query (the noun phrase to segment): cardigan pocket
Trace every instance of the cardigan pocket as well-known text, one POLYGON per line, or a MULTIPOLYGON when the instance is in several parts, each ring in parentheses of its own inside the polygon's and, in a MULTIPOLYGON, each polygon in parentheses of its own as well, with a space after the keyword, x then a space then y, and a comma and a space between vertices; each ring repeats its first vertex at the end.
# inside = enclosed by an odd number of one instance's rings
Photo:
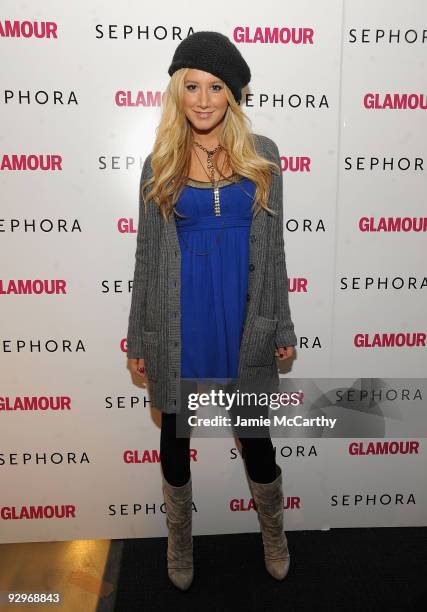
POLYGON ((144 365, 146 369, 148 379, 150 380, 156 381, 158 377, 158 353, 159 335, 157 331, 144 331, 142 333, 143 347, 144 365))
POLYGON ((277 319, 271 319, 259 315, 255 317, 253 326, 248 340, 247 349, 247 355, 246 362, 248 366, 271 366, 275 359, 275 339, 278 321, 277 319))

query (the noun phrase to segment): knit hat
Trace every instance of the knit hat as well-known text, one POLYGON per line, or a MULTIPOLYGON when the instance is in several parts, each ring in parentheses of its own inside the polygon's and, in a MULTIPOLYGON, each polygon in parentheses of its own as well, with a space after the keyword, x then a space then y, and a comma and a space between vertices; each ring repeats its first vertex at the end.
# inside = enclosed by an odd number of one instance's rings
POLYGON ((210 31, 198 31, 185 38, 176 49, 168 73, 171 77, 179 69, 186 67, 203 70, 214 75, 226 83, 232 92, 235 99, 239 103, 241 99, 241 89, 249 83, 251 78, 251 73, 248 65, 235 45, 224 35, 218 32, 210 31))

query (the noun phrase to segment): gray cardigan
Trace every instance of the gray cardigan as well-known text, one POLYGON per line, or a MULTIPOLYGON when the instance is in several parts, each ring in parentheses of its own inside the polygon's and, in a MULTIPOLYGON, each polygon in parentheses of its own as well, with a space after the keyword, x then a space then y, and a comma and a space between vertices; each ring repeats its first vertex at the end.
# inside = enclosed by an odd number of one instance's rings
MULTIPOLYGON (((147 205, 147 212, 140 196, 139 215, 133 284, 127 336, 127 358, 144 358, 151 405, 166 413, 177 413, 180 396, 180 365, 181 358, 180 301, 181 281, 180 271, 180 247, 173 213, 168 223, 161 217, 157 204, 151 199, 147 205)), ((263 209, 252 219, 250 235, 248 295, 244 327, 239 356, 239 381, 262 381, 267 378, 273 379, 278 385, 279 378, 276 360, 274 355, 276 346, 295 346, 297 342, 288 301, 288 283, 283 234, 283 176, 273 171, 268 206, 280 214, 273 215, 263 209)), ((257 152, 265 158, 276 161, 281 168, 278 146, 267 136, 252 134, 257 152)), ((152 174, 150 153, 144 161, 140 183, 152 174)))

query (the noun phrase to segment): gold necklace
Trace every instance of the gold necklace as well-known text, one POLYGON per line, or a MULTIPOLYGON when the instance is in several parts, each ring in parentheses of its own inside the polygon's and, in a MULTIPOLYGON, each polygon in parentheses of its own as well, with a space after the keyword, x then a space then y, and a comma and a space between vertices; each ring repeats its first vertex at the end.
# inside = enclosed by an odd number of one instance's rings
MULTIPOLYGON (((214 249, 219 241, 220 235, 224 227, 224 223, 222 220, 222 224, 210 248, 205 252, 198 252, 190 248, 187 243, 181 234, 181 239, 188 251, 194 254, 202 256, 207 255, 214 249)), ((215 211, 216 216, 220 216, 221 212, 219 206, 219 191, 218 184, 214 185, 214 194, 216 189, 218 194, 213 203, 217 203, 217 207, 215 211)), ((207 152, 212 162, 212 156, 221 146, 220 144, 215 150, 209 151, 197 143, 195 143, 207 152)), ((201 164, 204 171, 207 175, 207 173, 196 151, 195 152, 196 156, 201 164)), ((220 174, 222 174, 223 166, 224 168, 225 158, 224 159, 220 174)), ((212 176, 214 176, 214 169, 212 166, 212 176)), ((208 174, 208 178, 213 182, 212 178, 208 174)), ((211 169, 210 163, 208 160, 208 165, 211 169)))
MULTIPOLYGON (((235 174, 237 173, 233 173, 229 176, 231 177, 226 177, 233 181, 240 189, 243 193, 253 200, 253 196, 252 196, 244 189, 241 186, 238 182, 234 181, 234 177, 239 176, 235 174)), ((195 152, 196 156, 198 159, 205 173, 211 181, 211 178, 206 171, 196 151, 195 152)), ((220 173, 222 177, 222 171, 224 167, 225 162, 225 158, 224 158, 220 173)), ((218 147, 217 148, 212 151, 217 151, 218 147)), ((195 143, 198 144, 200 143, 195 143)))
MULTIPOLYGON (((219 241, 220 235, 224 227, 224 223, 222 220, 222 225, 213 242, 211 247, 208 251, 204 252, 199 252, 195 251, 189 247, 187 242, 184 240, 181 234, 181 239, 183 243, 186 247, 188 251, 194 254, 202 256, 207 255, 210 253, 219 241)), ((198 159, 204 171, 207 175, 211 182, 215 182, 211 179, 214 177, 214 169, 212 165, 212 177, 210 177, 206 171, 196 151, 195 152, 196 156, 198 159)), ((194 142, 209 154, 211 155, 211 160, 214 153, 220 148, 222 148, 220 145, 213 150, 209 151, 198 143, 194 142)), ((217 199, 219 212, 215 214, 219 217, 221 213, 219 207, 219 194, 218 185, 217 183, 216 188, 218 192, 217 199)), ((238 183, 234 183, 249 197, 251 197, 238 183)), ((225 156, 221 168, 220 175, 223 176, 222 171, 224 167, 225 161, 225 156)), ((234 173, 230 176, 234 177, 234 173)))
MULTIPOLYGON (((209 175, 195 150, 196 155, 204 171, 210 179, 213 187, 213 197, 214 211, 216 216, 221 216, 220 201, 218 182, 215 182, 215 169, 213 161, 213 156, 218 150, 223 147, 219 144, 214 150, 209 150, 196 141, 192 142, 207 153, 207 164, 210 174, 209 175)), ((225 160, 225 155, 224 158, 220 173, 221 174, 224 166, 225 160)))

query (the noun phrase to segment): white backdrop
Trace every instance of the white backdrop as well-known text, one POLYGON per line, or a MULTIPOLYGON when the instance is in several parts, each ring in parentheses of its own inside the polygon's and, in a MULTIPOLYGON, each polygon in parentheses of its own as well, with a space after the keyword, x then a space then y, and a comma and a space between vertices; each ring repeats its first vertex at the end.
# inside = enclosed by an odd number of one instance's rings
MULTIPOLYGON (((241 101, 255 131, 273 138, 280 149, 284 167, 285 238, 292 313, 299 344, 290 376, 304 378, 317 394, 319 379, 348 377, 356 389, 365 378, 407 379, 408 399, 395 402, 393 418, 372 414, 376 426, 358 438, 275 438, 278 461, 283 468, 286 530, 357 526, 427 525, 424 394, 415 395, 426 369, 425 224, 426 181, 425 174, 427 92, 426 74, 427 4, 422 0, 391 3, 386 0, 317 0, 216 3, 214 12, 190 1, 156 3, 133 0, 118 3, 93 0, 35 2, 3 0, 0 20, 2 147, 0 236, 2 249, 1 298, 0 491, 0 542, 166 536, 159 458, 160 413, 150 407, 145 390, 132 382, 127 366, 125 338, 130 304, 138 214, 138 189, 142 162, 153 146, 172 54, 182 38, 196 30, 219 30, 235 42, 252 69, 252 80, 241 101), (350 444, 399 439, 393 424, 410 418, 415 410, 420 428, 407 435, 414 451, 369 455, 352 454, 350 444), (376 333, 403 340, 403 346, 371 346, 376 333), (311 28, 312 44, 300 44, 287 33, 311 28), (276 40, 261 42, 267 28, 280 33, 276 40), (397 223, 393 231, 382 230, 382 218, 397 223), (411 347, 411 337, 418 332, 421 343, 411 347)), ((254 531, 259 529, 241 461, 233 438, 193 440, 194 535, 254 531)))

